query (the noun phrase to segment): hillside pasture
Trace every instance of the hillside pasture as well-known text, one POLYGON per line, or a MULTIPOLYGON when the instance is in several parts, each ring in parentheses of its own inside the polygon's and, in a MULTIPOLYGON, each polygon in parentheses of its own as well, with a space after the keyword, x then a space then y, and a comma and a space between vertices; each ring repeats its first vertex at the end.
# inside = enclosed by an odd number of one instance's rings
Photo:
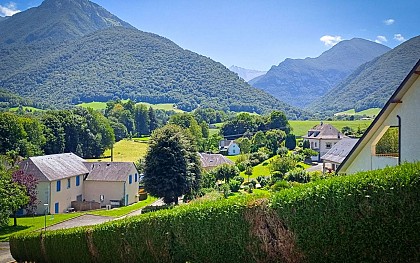
POLYGON ((355 115, 359 115, 363 116, 364 115, 372 117, 378 115, 378 114, 381 110, 381 108, 372 108, 358 112, 355 111, 355 109, 351 109, 346 111, 339 112, 334 114, 335 116, 344 115, 351 115, 349 116, 355 115))
MULTIPOLYGON (((367 129, 371 123, 373 121, 371 120, 356 120, 352 121, 323 121, 326 125, 327 123, 332 125, 340 131, 343 127, 347 126, 353 129, 353 130, 357 130, 358 128, 363 129, 367 129)), ((322 121, 307 121, 289 120, 289 122, 293 129, 292 133, 296 135, 297 136, 302 136, 306 135, 308 130, 317 125, 322 121)))
MULTIPOLYGON (((114 144, 114 162, 137 162, 140 158, 144 157, 147 151, 148 147, 148 142, 140 140, 132 140, 124 139, 114 144)), ((104 152, 103 158, 95 159, 88 159, 88 161, 93 162, 111 162, 111 150, 109 149, 104 152)))
MULTIPOLYGON (((152 104, 144 102, 139 102, 135 104, 143 104, 147 106, 147 107, 151 107, 154 109, 159 109, 168 111, 172 110, 176 112, 185 112, 181 110, 176 108, 174 104, 168 103, 156 104, 152 104)), ((78 106, 86 108, 91 108, 95 110, 105 110, 106 108, 106 102, 90 102, 88 103, 83 103, 75 105, 78 106)), ((120 100, 123 102, 127 102, 129 100, 120 100)))

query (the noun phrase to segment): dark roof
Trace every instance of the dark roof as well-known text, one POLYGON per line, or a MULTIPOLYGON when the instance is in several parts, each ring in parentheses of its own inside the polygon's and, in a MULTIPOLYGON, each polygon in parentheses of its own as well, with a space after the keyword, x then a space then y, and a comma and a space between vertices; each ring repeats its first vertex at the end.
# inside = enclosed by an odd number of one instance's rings
POLYGON ((26 174, 31 174, 35 176, 39 181, 53 181, 62 179, 70 177, 89 173, 89 170, 82 164, 85 160, 76 155, 72 153, 65 153, 61 154, 57 154, 41 156, 31 157, 24 161, 19 164, 20 169, 26 174))
POLYGON ((348 137, 344 135, 340 132, 333 126, 330 124, 325 124, 321 123, 321 124, 315 126, 311 129, 308 131, 308 135, 307 136, 303 136, 303 138, 308 139, 337 139, 346 138, 348 137))
POLYGON ((327 161, 336 163, 340 164, 345 158, 349 153, 356 143, 357 143, 358 139, 344 138, 337 143, 325 154, 321 157, 321 159, 327 161))
POLYGON ((86 181, 119 181, 123 182, 127 180, 128 175, 129 175, 133 168, 135 169, 134 163, 130 162, 84 162, 84 164, 89 171, 89 175, 87 176, 86 181))
POLYGON ((415 74, 419 74, 418 70, 420 70, 420 58, 416 64, 400 85, 392 95, 380 112, 376 117, 369 127, 350 152, 337 169, 337 174, 341 169, 346 164, 353 154, 366 139, 368 136, 372 136, 371 133, 375 128, 376 124, 382 119, 386 111, 388 115, 390 106, 391 105, 401 100, 402 96, 404 95, 408 88, 406 85, 409 81, 415 74))
POLYGON ((235 163, 221 154, 215 154, 199 153, 201 164, 203 168, 214 167, 224 164, 234 165, 233 164, 235 163))

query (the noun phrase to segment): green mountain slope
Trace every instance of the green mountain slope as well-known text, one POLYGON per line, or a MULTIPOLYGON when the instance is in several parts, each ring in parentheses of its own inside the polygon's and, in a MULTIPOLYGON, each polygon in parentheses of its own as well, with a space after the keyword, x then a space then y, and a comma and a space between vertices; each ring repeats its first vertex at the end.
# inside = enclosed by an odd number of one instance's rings
POLYGON ((113 15, 103 8, 96 4, 86 0, 46 0, 39 6, 16 14, 0 24, 0 44, 24 44, 41 42, 45 43, 50 42, 56 43, 57 42, 76 38, 95 31, 113 26, 117 26, 132 27, 132 26, 113 15))
MULTIPOLYGON (((3 55, 3 61, 0 65, 0 86, 35 102, 63 107, 89 101, 105 101, 118 98, 157 103, 175 103, 179 109, 190 111, 200 106, 236 111, 244 111, 262 113, 275 109, 282 110, 291 118, 299 118, 308 113, 281 102, 265 92, 252 87, 222 65, 208 58, 181 48, 171 41, 157 35, 143 32, 129 26, 114 26, 106 24, 104 29, 98 29, 96 18, 88 13, 101 13, 93 8, 103 9, 85 0, 47 0, 39 7, 28 10, 10 18, 6 22, 18 29, 20 33, 16 35, 12 44, 5 40, 0 46, 0 51, 3 55), (35 31, 21 25, 22 18, 31 19, 32 14, 45 13, 43 25, 34 25, 35 31), (74 12, 70 17, 54 14, 49 18, 47 10, 56 10, 61 2, 74 12), (71 30, 57 38, 43 32, 55 32, 62 28, 76 28, 80 30, 71 30), (79 27, 80 19, 73 20, 72 17, 89 18, 83 26, 79 27), (61 18, 56 28, 49 19, 55 20, 61 18), (25 42, 29 35, 33 35, 33 41, 25 42), (85 10, 80 6, 87 6, 94 9, 85 10), (45 45, 44 40, 50 41, 50 45, 45 45)), ((102 22, 104 16, 100 16, 102 22)), ((113 18, 114 22, 119 18, 113 18)))
POLYGON ((287 59, 277 66, 273 66, 265 75, 252 80, 249 83, 255 87, 259 88, 269 93, 285 102, 298 107, 304 107, 310 104, 314 100, 322 96, 332 88, 352 73, 358 66, 375 58, 390 50, 388 47, 366 40, 358 38, 342 41, 316 58, 296 59, 287 59))
POLYGON ((308 107, 309 111, 320 113, 327 115, 337 112, 343 111, 354 108, 357 112, 363 110, 370 108, 382 108, 386 102, 418 60, 420 59, 420 35, 405 42, 381 56, 361 66, 345 80, 321 98, 308 107))

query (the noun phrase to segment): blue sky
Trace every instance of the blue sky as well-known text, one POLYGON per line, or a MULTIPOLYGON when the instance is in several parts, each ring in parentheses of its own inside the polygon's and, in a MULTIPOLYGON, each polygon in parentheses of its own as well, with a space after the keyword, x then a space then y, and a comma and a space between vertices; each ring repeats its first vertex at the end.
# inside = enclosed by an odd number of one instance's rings
MULTIPOLYGON (((413 37, 419 35, 420 13, 420 4, 418 0, 298 0, 294 1, 276 0, 95 0, 96 3, 141 30, 155 33, 170 39, 183 48, 193 51, 229 66, 234 65, 252 69, 267 70, 273 65, 277 65, 286 58, 301 58, 318 56, 338 41, 358 37, 380 42, 392 48, 413 37)), ((16 0, 8 1, 0 0, 0 15, 5 16, 40 4, 42 0, 16 0)))

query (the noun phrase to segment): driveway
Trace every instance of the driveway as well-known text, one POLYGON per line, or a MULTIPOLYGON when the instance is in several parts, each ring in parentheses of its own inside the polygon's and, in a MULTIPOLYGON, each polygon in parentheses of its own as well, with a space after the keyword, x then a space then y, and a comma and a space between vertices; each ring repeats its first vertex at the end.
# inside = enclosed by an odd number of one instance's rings
POLYGON ((0 263, 14 262, 14 260, 10 253, 9 243, 7 242, 0 242, 0 263))

